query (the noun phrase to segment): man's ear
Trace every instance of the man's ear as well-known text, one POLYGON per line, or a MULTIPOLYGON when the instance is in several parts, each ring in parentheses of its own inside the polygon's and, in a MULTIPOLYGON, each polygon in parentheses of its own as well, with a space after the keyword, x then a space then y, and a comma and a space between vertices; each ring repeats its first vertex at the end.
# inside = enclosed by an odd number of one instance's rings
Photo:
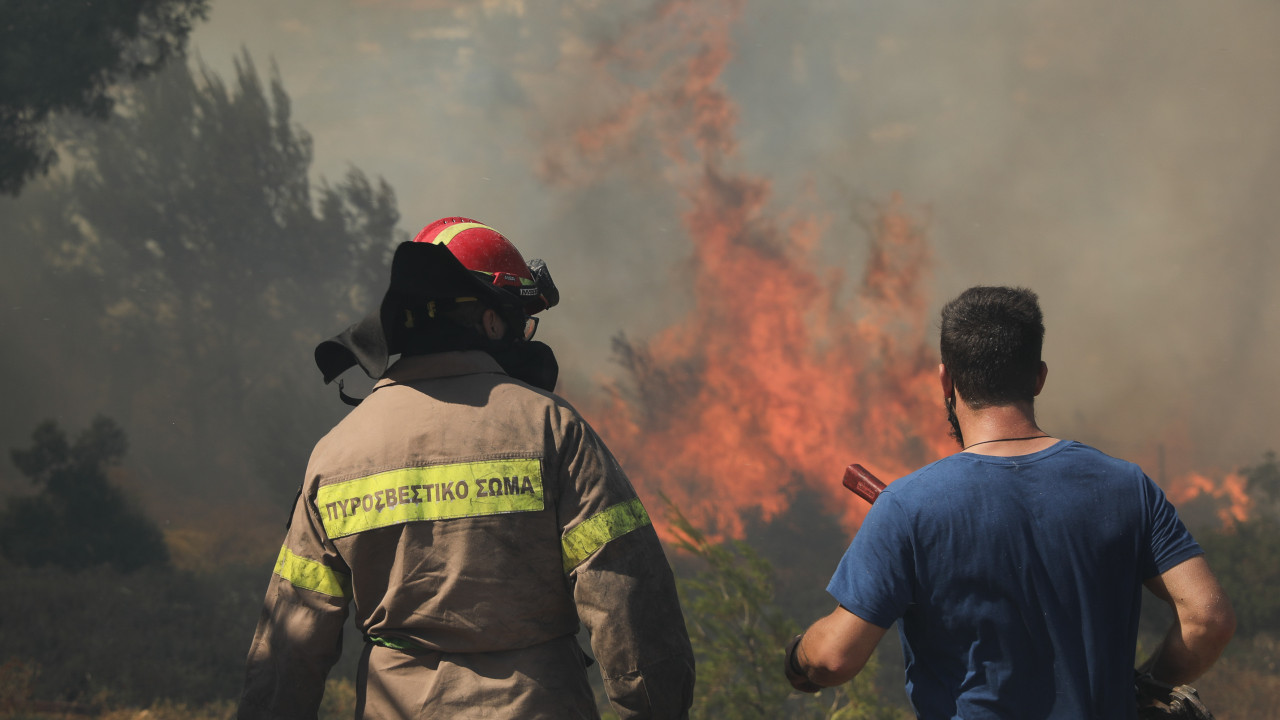
POLYGON ((955 391, 953 381, 948 370, 944 364, 938 364, 938 371, 939 380, 944 398, 954 401, 955 391))
POLYGON ((1048 370, 1047 365, 1043 360, 1040 363, 1036 382, 1034 395, 1038 396, 1043 388, 1047 375, 1048 370))
POLYGON ((505 324, 498 312, 490 308, 485 308, 481 321, 482 328, 487 337, 492 340, 497 340, 502 339, 506 331, 505 324))

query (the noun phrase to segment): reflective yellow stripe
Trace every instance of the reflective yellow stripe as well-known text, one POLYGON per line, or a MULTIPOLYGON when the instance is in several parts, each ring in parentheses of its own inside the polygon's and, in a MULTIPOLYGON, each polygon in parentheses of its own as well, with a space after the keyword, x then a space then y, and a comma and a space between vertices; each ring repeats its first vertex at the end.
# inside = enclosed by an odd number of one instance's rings
POLYGON ((496 460, 399 469, 321 487, 317 494, 316 505, 329 538, 341 537, 376 528, 422 520, 435 520, 522 512, 541 511, 544 507, 544 494, 540 459, 500 459, 496 460))
POLYGON ((626 502, 612 506, 584 521, 565 534, 562 540, 564 571, 569 572, 610 541, 632 531, 650 524, 650 519, 640 500, 636 498, 626 502))
POLYGON ((365 639, 372 644, 393 649, 410 651, 423 649, 422 645, 403 639, 386 637, 373 634, 366 634, 365 639))
POLYGON ((433 244, 447 245, 460 233, 466 230, 477 228, 484 228, 500 235, 502 234, 491 227, 480 223, 456 223, 445 228, 432 240, 433 244))
POLYGON ((346 598, 351 597, 351 580, 349 576, 334 570, 319 562, 300 557, 289 551, 286 547, 282 547, 274 568, 274 573, 286 580, 296 587, 307 589, 334 597, 346 598))
MULTIPOLYGON (((447 245, 460 233, 467 230, 477 228, 482 228, 487 229, 499 235, 502 235, 497 230, 489 226, 479 223, 458 223, 445 227, 432 241, 433 244, 447 245)), ((534 286, 537 284, 533 280, 526 278, 516 276, 522 286, 534 286)), ((481 272, 492 277, 495 273, 478 270, 475 272, 481 272)))

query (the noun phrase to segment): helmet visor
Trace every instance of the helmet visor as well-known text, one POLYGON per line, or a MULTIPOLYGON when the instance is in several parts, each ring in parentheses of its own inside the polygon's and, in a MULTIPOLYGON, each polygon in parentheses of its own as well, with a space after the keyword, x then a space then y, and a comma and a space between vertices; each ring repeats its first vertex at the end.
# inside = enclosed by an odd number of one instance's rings
POLYGON ((522 333, 523 339, 527 341, 532 339, 536 333, 539 322, 539 318, 535 316, 529 316, 524 319, 524 323, 522 333))

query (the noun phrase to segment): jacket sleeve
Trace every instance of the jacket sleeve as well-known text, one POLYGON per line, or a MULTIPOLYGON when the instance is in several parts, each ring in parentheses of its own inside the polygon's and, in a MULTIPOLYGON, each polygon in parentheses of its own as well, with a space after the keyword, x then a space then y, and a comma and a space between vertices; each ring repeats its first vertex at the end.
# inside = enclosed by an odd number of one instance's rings
POLYGON ((237 714, 239 720, 278 720, 298 718, 316 719, 328 672, 340 656, 343 625, 347 616, 351 590, 350 571, 325 535, 314 506, 305 493, 299 493, 287 533, 270 579, 263 608, 248 655, 245 683, 237 714))
POLYGON ((674 577, 649 516, 616 460, 589 426, 582 420, 566 434, 561 471, 562 492, 558 501, 565 569, 569 576, 579 616, 588 630, 610 700, 621 719, 667 720, 686 718, 692 701, 695 675, 693 654, 677 594, 674 577))

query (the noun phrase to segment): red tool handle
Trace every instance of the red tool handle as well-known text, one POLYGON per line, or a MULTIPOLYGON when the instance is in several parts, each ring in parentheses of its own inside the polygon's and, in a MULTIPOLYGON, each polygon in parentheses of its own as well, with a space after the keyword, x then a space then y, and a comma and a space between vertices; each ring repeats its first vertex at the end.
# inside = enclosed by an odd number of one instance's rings
POLYGON ((843 485, 851 491, 864 499, 869 503, 873 503, 886 485, 860 465, 855 463, 848 466, 844 472, 843 485))

